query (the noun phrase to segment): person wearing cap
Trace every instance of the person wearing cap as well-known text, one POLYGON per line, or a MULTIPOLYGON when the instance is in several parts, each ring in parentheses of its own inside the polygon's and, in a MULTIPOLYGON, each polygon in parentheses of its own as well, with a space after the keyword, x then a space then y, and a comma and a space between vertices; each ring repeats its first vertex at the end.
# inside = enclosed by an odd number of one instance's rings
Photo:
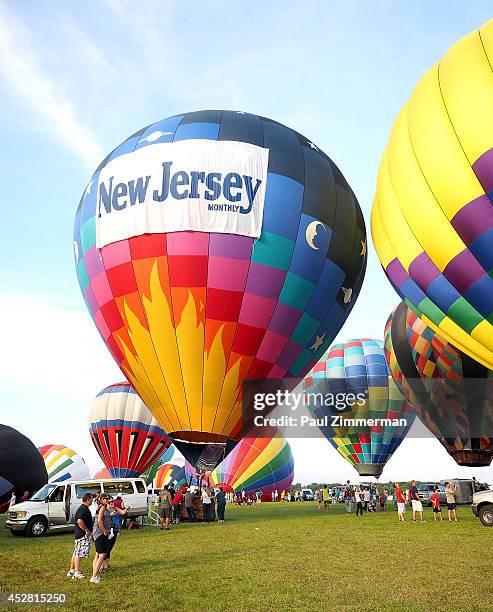
POLYGON ((172 507, 172 498, 167 485, 165 485, 161 491, 157 499, 157 510, 159 518, 160 528, 162 531, 165 524, 165 529, 169 530, 169 526, 171 517, 172 507))

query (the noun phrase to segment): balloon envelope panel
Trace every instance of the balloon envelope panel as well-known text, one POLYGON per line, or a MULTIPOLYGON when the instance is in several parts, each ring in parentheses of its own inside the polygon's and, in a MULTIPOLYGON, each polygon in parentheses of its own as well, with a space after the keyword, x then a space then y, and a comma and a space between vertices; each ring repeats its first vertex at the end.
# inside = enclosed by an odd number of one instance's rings
POLYGON ((424 75, 396 120, 380 165, 371 221, 373 239, 379 257, 389 279, 401 297, 414 308, 421 319, 442 337, 474 359, 493 370, 493 208, 492 204, 493 172, 493 123, 491 109, 493 102, 493 20, 489 22, 454 45, 437 64, 424 75))
POLYGON ((165 431, 175 440, 198 443, 238 441, 241 437, 241 384, 244 379, 303 375, 323 353, 340 328, 357 298, 366 267, 366 235, 363 217, 356 198, 338 168, 317 146, 296 132, 276 122, 252 114, 211 110, 184 114, 164 119, 137 132, 113 151, 94 173, 77 210, 74 235, 75 263, 82 293, 97 327, 113 357, 165 431), (225 231, 174 231, 159 233, 142 233, 96 248, 99 179, 110 164, 130 161, 163 145, 183 146, 184 141, 201 148, 205 142, 253 145, 269 153, 261 231, 258 238, 225 231))
POLYGON ((450 344, 424 323, 405 303, 401 303, 388 320, 386 340, 387 356, 396 363, 394 376, 409 401, 414 405, 421 420, 439 440, 458 464, 470 466, 489 465, 493 456, 493 373, 450 344))
POLYGON ((10 495, 14 490, 19 501, 24 491, 28 491, 32 494, 41 488, 48 480, 46 468, 42 458, 34 444, 25 436, 13 428, 0 424, 0 474, 1 480, 0 511, 4 511, 8 505, 10 495))
POLYGON ((157 489, 161 489, 166 485, 172 484, 178 487, 187 483, 186 479, 185 468, 172 463, 165 463, 159 467, 152 482, 152 488, 157 489))
POLYGON ((146 407, 131 385, 126 382, 122 382, 110 386, 102 390, 96 397, 92 406, 89 421, 89 429, 92 440, 99 455, 113 477, 138 477, 158 459, 171 444, 171 442, 153 416, 146 407))
POLYGON ((343 457, 355 467, 360 475, 379 476, 387 462, 405 437, 415 418, 415 412, 405 400, 390 375, 381 341, 365 338, 334 344, 302 382, 307 396, 314 396, 314 401, 309 404, 309 410, 315 418, 330 417, 319 427, 323 434, 343 457), (347 398, 339 410, 327 407, 317 399, 318 394, 338 394, 347 398), (332 426, 331 415, 361 421, 354 424, 332 426), (354 402, 351 396, 363 398, 354 402))
POLYGON ((244 438, 218 467, 211 473, 211 480, 213 484, 218 485, 224 484, 230 487, 235 491, 244 490, 248 492, 260 489, 266 500, 270 499, 272 491, 276 489, 280 491, 290 489, 294 475, 294 460, 289 445, 284 438, 244 438))
POLYGON ((62 445, 49 444, 43 446, 38 449, 45 463, 48 474, 48 482, 58 482, 70 479, 85 479, 89 478, 89 469, 83 458, 71 449, 62 445))

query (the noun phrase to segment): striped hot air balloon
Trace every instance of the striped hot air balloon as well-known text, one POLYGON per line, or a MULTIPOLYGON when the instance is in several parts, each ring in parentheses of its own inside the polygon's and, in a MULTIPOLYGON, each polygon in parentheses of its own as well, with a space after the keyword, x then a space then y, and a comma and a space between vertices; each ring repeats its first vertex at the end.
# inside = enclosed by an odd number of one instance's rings
POLYGON ((262 490, 262 499, 270 502, 272 493, 276 488, 279 492, 290 489, 294 475, 294 461, 289 444, 282 436, 272 438, 244 438, 226 458, 210 475, 210 482, 214 485, 224 485, 226 490, 253 492, 257 490, 262 490))
POLYGON ((94 401, 91 410, 89 420, 89 431, 95 447, 101 459, 113 477, 138 477, 158 459, 170 445, 170 441, 156 420, 146 407, 131 385, 127 382, 121 382, 110 386, 99 392, 94 401))
POLYGON ((399 294, 424 322, 444 339, 489 369, 493 369, 493 151, 493 19, 456 43, 423 77, 396 119, 380 164, 371 220, 373 240, 380 260, 391 283, 399 294))
POLYGON ((309 410, 315 418, 320 419, 320 430, 338 452, 363 476, 380 476, 386 463, 392 456, 408 432, 415 418, 414 409, 405 400, 390 374, 381 341, 367 338, 362 338, 334 344, 322 360, 318 362, 304 380, 302 385, 307 395, 313 397, 315 401, 308 401, 309 410), (340 394, 340 407, 317 401, 319 395, 331 394, 335 397, 340 394), (332 426, 332 415, 354 420, 354 424, 332 426), (323 420, 327 416, 327 425, 323 420))
POLYGON ((185 471, 185 467, 170 463, 163 463, 157 470, 152 482, 152 489, 161 489, 166 485, 172 484, 179 487, 187 483, 185 471))
POLYGON ((112 476, 107 468, 102 468, 95 473, 93 477, 95 479, 108 479, 112 478, 112 476))
POLYGON ((39 451, 44 460, 48 475, 48 482, 58 482, 70 479, 86 479, 90 477, 89 469, 84 460, 77 452, 63 445, 49 444, 38 448, 39 451))
POLYGON ((75 262, 82 294, 99 332, 119 367, 181 452, 200 469, 212 469, 244 435, 242 428, 242 382, 246 379, 259 379, 303 376, 322 355, 343 324, 358 296, 366 266, 366 233, 362 213, 355 196, 338 168, 320 148, 302 135, 274 121, 244 112, 210 110, 176 115, 143 128, 123 142, 100 164, 85 190, 76 213, 74 236, 75 262))

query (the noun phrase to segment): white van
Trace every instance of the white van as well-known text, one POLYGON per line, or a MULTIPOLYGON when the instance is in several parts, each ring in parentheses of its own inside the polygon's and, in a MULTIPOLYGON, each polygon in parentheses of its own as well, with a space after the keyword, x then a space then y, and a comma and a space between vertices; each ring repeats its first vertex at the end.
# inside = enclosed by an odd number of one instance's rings
MULTIPOLYGON (((62 529, 73 528, 76 511, 81 504, 84 493, 107 493, 115 497, 121 492, 125 507, 131 506, 127 516, 134 517, 148 515, 148 495, 145 482, 142 478, 115 478, 96 480, 71 480, 46 484, 26 502, 22 502, 9 508, 7 520, 5 526, 14 535, 25 533, 31 537, 40 537, 51 531, 62 529)), ((90 509, 95 513, 95 506, 90 509)))

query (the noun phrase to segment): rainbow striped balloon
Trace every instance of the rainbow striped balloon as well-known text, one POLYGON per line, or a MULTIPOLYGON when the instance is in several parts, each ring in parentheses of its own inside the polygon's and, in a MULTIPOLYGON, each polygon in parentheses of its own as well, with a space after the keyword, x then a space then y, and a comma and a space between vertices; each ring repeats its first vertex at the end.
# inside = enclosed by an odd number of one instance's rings
POLYGON ((185 468, 172 463, 165 463, 158 468, 152 482, 152 488, 157 489, 162 489, 165 485, 172 484, 178 487, 187 483, 185 472, 185 468))
POLYGON ((43 458, 48 474, 48 482, 58 482, 70 479, 85 479, 89 478, 89 469, 82 457, 73 450, 63 445, 49 444, 38 448, 40 453, 43 458))

